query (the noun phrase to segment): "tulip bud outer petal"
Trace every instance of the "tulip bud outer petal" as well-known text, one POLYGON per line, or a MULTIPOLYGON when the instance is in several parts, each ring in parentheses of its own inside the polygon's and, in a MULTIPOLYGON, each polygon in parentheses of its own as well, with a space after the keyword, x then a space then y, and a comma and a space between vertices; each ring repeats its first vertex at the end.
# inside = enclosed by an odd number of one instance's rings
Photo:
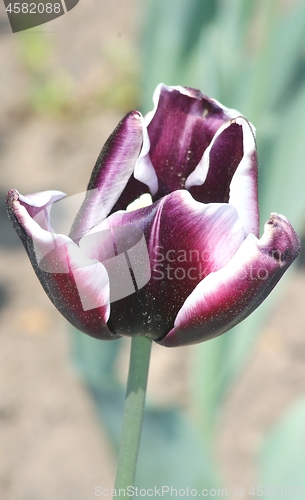
POLYGON ((250 233, 229 262, 221 269, 210 274, 201 281, 186 300, 178 313, 172 330, 158 343, 167 347, 174 347, 193 344, 212 339, 224 333, 239 323, 247 317, 265 300, 284 273, 300 252, 300 241, 294 230, 285 217, 273 213, 265 226, 265 232, 260 240, 250 233))
POLYGON ((24 197, 15 190, 10 190, 7 199, 7 205, 9 217, 25 247, 35 272, 50 300, 69 322, 81 331, 97 338, 106 339, 114 339, 120 337, 111 333, 106 324, 110 314, 109 287, 109 280, 107 272, 103 264, 95 260, 87 258, 79 247, 67 236, 53 233, 49 219, 49 213, 41 201, 50 202, 50 192, 41 193, 24 197), (29 205, 31 198, 33 204, 29 205), (35 214, 33 219, 30 214, 35 214), (39 206, 39 211, 35 210, 39 206), (38 222, 42 222, 42 226, 38 222))

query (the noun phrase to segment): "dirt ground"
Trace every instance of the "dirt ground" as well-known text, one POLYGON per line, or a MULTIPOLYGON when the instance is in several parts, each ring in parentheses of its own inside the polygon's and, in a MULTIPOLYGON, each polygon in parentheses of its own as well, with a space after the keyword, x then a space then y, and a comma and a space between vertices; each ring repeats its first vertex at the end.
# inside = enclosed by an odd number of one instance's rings
MULTIPOLYGON (((112 486, 115 466, 113 452, 106 434, 101 426, 92 400, 71 361, 69 336, 66 322, 53 307, 43 292, 33 272, 25 253, 7 220, 2 201, 0 218, 0 498, 6 500, 86 500, 94 497, 95 485, 112 486)), ((115 85, 116 78, 125 74, 126 62, 136 59, 138 50, 139 2, 135 0, 105 2, 85 0, 68 14, 43 27, 45 38, 53 47, 49 63, 60 68, 80 103, 78 116, 60 117, 47 113, 31 113, 26 105, 32 80, 20 54, 20 36, 9 33, 3 5, 0 5, 0 100, 1 104, 0 127, 1 201, 8 189, 15 187, 23 194, 50 189, 58 189, 70 194, 83 191, 100 148, 121 117, 123 111, 93 109, 99 80, 105 89, 115 85), (92 103, 88 113, 82 110, 82 101, 92 103), (110 49, 115 46, 116 60, 110 49)), ((218 456, 229 485, 251 485, 255 480, 255 458, 265 432, 295 397, 305 393, 305 269, 300 266, 285 279, 287 286, 280 303, 268 323, 244 373, 226 400, 217 447, 218 456)), ((160 404, 184 400, 187 390, 184 367, 191 350, 171 350, 155 347, 148 389, 160 404)), ((132 102, 134 89, 125 88, 132 102)))

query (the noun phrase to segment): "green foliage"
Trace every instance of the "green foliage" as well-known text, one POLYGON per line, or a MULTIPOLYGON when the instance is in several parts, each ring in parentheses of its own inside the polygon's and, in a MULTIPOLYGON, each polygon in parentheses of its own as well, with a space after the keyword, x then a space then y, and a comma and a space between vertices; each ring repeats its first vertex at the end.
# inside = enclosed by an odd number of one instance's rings
POLYGON ((72 81, 65 72, 54 71, 52 67, 53 49, 52 45, 43 32, 32 30, 28 30, 25 32, 21 32, 18 36, 16 46, 23 69, 26 75, 27 83, 25 90, 25 99, 28 112, 36 112, 40 114, 54 115, 58 115, 70 109, 73 103, 72 81))
MULTIPOLYGON (((263 445, 260 456, 258 476, 258 483, 265 487, 270 486, 287 487, 289 491, 285 494, 289 498, 302 498, 305 490, 305 477, 304 473, 305 461, 304 455, 305 443, 305 397, 302 397, 289 408, 268 434, 263 445)), ((266 494, 260 497, 264 499, 271 497, 266 494)))
MULTIPOLYGON (((148 393, 148 403, 145 410, 145 415, 136 476, 136 487, 141 488, 151 488, 172 485, 176 488, 183 488, 187 487, 201 489, 219 486, 219 478, 208 452, 197 439, 196 430, 190 423, 180 409, 173 406, 166 408, 158 408, 150 403, 148 393)), ((121 345, 120 341, 103 342, 90 338, 74 329, 72 340, 72 354, 75 365, 90 389, 97 406, 103 424, 107 430, 115 449, 118 447, 122 423, 125 389, 120 383, 117 377, 116 370, 117 358, 121 345)), ((163 493, 163 498, 170 498, 174 497, 169 493, 163 493)))
POLYGON ((98 110, 117 110, 121 113, 125 113, 138 106, 139 97, 138 75, 139 71, 138 64, 138 58, 132 45, 127 42, 123 45, 118 38, 117 43, 104 44, 101 53, 102 63, 99 72, 102 78, 80 84, 72 74, 58 62, 57 48, 54 44, 54 39, 50 37, 44 32, 34 30, 19 33, 16 42, 16 47, 25 83, 24 90, 25 112, 29 114, 34 113, 44 115, 69 119, 81 118, 98 110))

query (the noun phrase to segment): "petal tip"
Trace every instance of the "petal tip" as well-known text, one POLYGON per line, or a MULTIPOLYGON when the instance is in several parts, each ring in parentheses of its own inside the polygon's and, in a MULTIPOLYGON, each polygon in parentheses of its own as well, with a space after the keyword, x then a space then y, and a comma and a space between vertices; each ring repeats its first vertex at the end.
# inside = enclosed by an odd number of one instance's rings
POLYGON ((280 214, 273 212, 265 225, 265 233, 261 239, 264 244, 275 246, 277 251, 278 259, 282 264, 290 265, 297 257, 301 250, 301 245, 300 240, 296 232, 286 217, 280 214))
POLYGON ((137 110, 132 110, 131 112, 126 115, 127 120, 129 118, 134 118, 136 120, 141 121, 142 119, 142 114, 137 110))
POLYGON ((6 197, 6 204, 9 209, 13 209, 14 202, 18 201, 19 199, 19 192, 15 189, 10 189, 7 194, 6 197))

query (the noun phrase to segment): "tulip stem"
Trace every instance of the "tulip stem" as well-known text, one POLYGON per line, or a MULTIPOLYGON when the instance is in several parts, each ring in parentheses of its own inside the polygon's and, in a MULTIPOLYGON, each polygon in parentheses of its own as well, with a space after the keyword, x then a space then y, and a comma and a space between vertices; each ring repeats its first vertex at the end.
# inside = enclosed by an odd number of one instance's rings
POLYGON ((142 336, 132 338, 131 346, 129 370, 124 410, 121 436, 119 448, 117 469, 115 483, 116 496, 125 496, 127 493, 127 488, 134 485, 135 474, 141 434, 146 392, 152 341, 148 337, 142 336))

